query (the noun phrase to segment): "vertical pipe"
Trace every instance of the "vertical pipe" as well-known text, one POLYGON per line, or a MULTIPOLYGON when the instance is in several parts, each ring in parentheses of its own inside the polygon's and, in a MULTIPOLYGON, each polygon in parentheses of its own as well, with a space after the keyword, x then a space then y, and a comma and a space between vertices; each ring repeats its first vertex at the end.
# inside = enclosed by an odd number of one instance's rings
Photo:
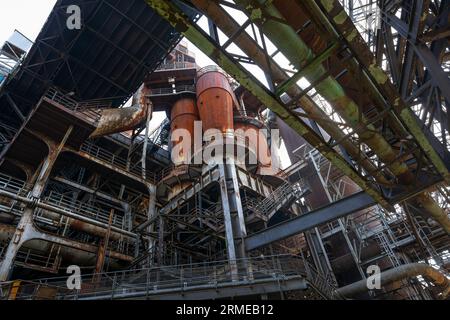
POLYGON ((148 138, 149 132, 149 125, 152 118, 152 104, 150 101, 149 106, 149 107, 147 110, 146 127, 145 129, 144 144, 142 154, 142 158, 141 162, 142 168, 142 176, 145 181, 147 179, 146 162, 148 144, 149 136, 148 138))

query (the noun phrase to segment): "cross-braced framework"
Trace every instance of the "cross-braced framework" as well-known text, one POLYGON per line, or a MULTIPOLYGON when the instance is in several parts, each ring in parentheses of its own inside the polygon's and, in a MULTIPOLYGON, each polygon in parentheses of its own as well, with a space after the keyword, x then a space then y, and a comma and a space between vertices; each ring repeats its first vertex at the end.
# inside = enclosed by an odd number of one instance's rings
MULTIPOLYGON (((69 34, 61 27, 68 1, 58 1, 40 37, 1 88, 0 143, 4 147, 0 156, 0 280, 26 276, 55 275, 32 282, 0 281, 0 298, 35 299, 49 292, 52 299, 142 299, 249 296, 302 299, 372 298, 425 299, 445 298, 448 291, 450 164, 448 138, 448 21, 449 1, 227 0, 132 0, 78 1, 87 15, 83 29, 69 34), (236 154, 226 154, 224 162, 204 160, 201 164, 176 163, 171 153, 180 144, 172 135, 179 127, 191 131, 199 119, 208 127, 279 129, 292 164, 283 170, 265 174, 263 164, 238 163, 236 154), (68 291, 60 277, 67 265, 76 263, 84 269, 82 289, 68 291), (177 43, 183 35, 218 64, 200 69, 185 42, 177 43), (370 268, 378 266, 382 272, 382 289, 367 292, 366 279, 370 268), (167 118, 150 130, 152 114, 163 111, 167 118), (126 109, 122 103, 131 96, 133 105, 126 109)), ((257 150, 280 145, 273 131, 261 141, 238 144, 248 157, 257 150)), ((195 150, 204 152, 211 142, 191 140, 195 150)))
MULTIPOLYGON (((413 208, 414 214, 425 211, 435 219, 440 220, 444 230, 448 230, 448 213, 443 199, 427 192, 442 181, 448 182, 447 146, 444 138, 437 141, 421 122, 410 102, 418 100, 409 99, 395 80, 383 50, 382 37, 386 35, 386 9, 383 4, 371 1, 344 1, 343 6, 337 1, 296 1, 288 4, 278 1, 267 3, 260 1, 213 1, 191 0, 192 5, 201 11, 209 21, 207 29, 202 23, 194 24, 180 16, 169 15, 178 10, 175 6, 157 1, 147 1, 159 14, 175 25, 182 25, 185 36, 213 59, 251 93, 317 150, 342 174, 348 176, 389 212, 393 212, 398 203, 413 208), (254 78, 255 71, 266 75, 266 81, 254 78), (415 191, 411 193, 411 184, 415 191)), ((427 15, 430 21, 437 17, 437 10, 445 11, 448 7, 444 0, 426 9, 407 2, 389 2, 389 10, 403 12, 404 18, 414 30, 412 19, 405 11, 413 12, 418 18, 427 15)), ((415 74, 430 72, 430 65, 420 64, 424 71, 415 74)), ((333 192, 338 196, 340 186, 332 184, 333 192)), ((322 182, 325 188, 330 188, 327 176, 322 182)), ((409 48, 411 40, 404 40, 402 45, 409 48)), ((402 47, 397 50, 397 56, 405 53, 402 47)), ((446 70, 438 63, 440 75, 446 70)), ((322 175, 322 169, 316 165, 315 169, 322 175)), ((347 232, 341 220, 339 227, 347 232)), ((358 266, 358 257, 352 252, 358 266)), ((401 81, 402 86, 412 87, 401 81)), ((446 249, 439 254, 445 255, 446 249)))
POLYGON ((412 109, 422 124, 425 132, 429 132, 429 137, 436 137, 443 153, 448 158, 449 120, 447 111, 450 99, 448 92, 450 88, 449 72, 448 25, 447 19, 450 5, 449 1, 343 1, 345 8, 375 55, 379 65, 388 72, 392 82, 396 85, 402 97, 412 109), (373 16, 378 21, 375 29, 371 17, 373 16))

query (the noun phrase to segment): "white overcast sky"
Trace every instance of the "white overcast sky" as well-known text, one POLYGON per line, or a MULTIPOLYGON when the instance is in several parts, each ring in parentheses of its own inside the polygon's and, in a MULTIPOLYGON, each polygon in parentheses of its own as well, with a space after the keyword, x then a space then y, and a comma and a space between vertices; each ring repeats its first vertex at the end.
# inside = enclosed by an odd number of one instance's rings
POLYGON ((32 40, 34 40, 37 36, 48 16, 56 1, 57 0, 0 0, 0 10, 1 14, 0 23, 0 43, 3 44, 13 32, 16 29, 32 40))

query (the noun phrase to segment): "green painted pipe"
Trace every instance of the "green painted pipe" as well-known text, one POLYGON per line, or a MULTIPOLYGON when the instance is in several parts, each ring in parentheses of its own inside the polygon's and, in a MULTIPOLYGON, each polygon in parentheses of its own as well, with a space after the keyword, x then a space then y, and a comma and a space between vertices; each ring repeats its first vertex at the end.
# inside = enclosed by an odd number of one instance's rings
MULTIPOLYGON (((325 121, 328 117, 326 113, 308 96, 302 95, 298 102, 306 113, 310 116, 336 140, 343 146, 353 159, 357 162, 382 185, 389 185, 390 183, 380 171, 366 158, 361 156, 359 149, 349 140, 345 138, 346 134, 337 126, 330 121, 325 121)), ((287 86, 291 82, 285 71, 274 61, 272 57, 266 57, 262 49, 251 36, 244 32, 234 38, 235 43, 246 55, 251 57, 261 68, 262 70, 271 74, 274 82, 283 83, 276 89, 281 89, 284 83, 286 85, 286 91, 290 97, 295 97, 300 96, 302 91, 295 83, 291 86, 287 86)), ((191 0, 192 3, 206 15, 214 21, 217 26, 224 34, 230 38, 239 31, 240 25, 217 3, 206 0, 191 0)), ((336 45, 330 47, 335 49, 336 45)))
MULTIPOLYGON (((315 86, 316 91, 326 99, 346 122, 354 128, 360 126, 359 138, 373 150, 382 162, 387 163, 388 167, 402 184, 412 184, 415 177, 404 162, 398 160, 398 154, 382 135, 378 133, 373 125, 369 124, 367 119, 361 114, 355 102, 347 96, 343 88, 336 80, 329 76, 315 86)), ((236 4, 244 8, 250 19, 260 25, 263 32, 297 69, 300 70, 316 57, 311 50, 298 35, 292 27, 283 22, 284 18, 273 4, 264 0, 235 0, 236 4)), ((430 195, 424 193, 413 199, 423 206, 425 212, 439 223, 447 233, 450 233, 450 220, 445 212, 438 206, 430 195)), ((304 74, 311 84, 327 72, 322 65, 304 74)))
MULTIPOLYGON (((353 128, 363 125, 359 133, 360 139, 368 145, 378 156, 383 162, 387 163, 389 168, 393 174, 402 178, 400 182, 408 184, 415 177, 410 173, 407 165, 397 160, 397 153, 393 150, 391 146, 376 130, 362 114, 360 114, 359 109, 355 102, 347 96, 343 88, 336 80, 329 76, 315 86, 315 90, 329 102, 346 122, 353 128)), ((298 70, 302 70, 303 67, 315 58, 314 53, 297 34, 291 26, 270 18, 274 17, 281 20, 285 20, 273 4, 269 4, 262 9, 261 8, 266 1, 262 0, 253 1, 249 0, 236 0, 236 3, 245 8, 250 18, 254 21, 261 22, 263 32, 272 42, 288 59, 298 70)), ((308 68, 304 75, 310 83, 314 82, 326 73, 324 66, 319 64, 315 69, 308 68)))

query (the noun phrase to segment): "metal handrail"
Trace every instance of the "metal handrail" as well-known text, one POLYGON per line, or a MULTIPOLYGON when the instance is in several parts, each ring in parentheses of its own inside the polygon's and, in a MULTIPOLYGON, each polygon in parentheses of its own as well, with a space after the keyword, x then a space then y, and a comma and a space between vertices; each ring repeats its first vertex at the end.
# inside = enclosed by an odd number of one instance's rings
POLYGON ((196 69, 197 67, 196 63, 190 62, 173 62, 171 63, 164 63, 159 66, 158 67, 155 71, 173 70, 176 69, 196 69))
MULTIPOLYGON (((66 283, 67 277, 41 279, 27 282, 23 286, 29 286, 28 290, 23 287, 24 295, 18 294, 17 299, 33 299, 38 291, 36 288, 45 287, 52 288, 57 291, 56 299, 105 298, 113 299, 115 295, 122 293, 142 293, 143 295, 157 292, 164 289, 182 290, 199 285, 208 285, 215 286, 220 283, 235 283, 241 281, 250 282, 259 279, 281 280, 291 276, 297 276, 304 277, 306 273, 303 260, 296 256, 285 255, 271 256, 241 259, 236 260, 237 273, 233 273, 233 269, 227 260, 184 265, 156 267, 142 269, 83 275, 82 280, 82 290, 68 290, 66 283)), ((4 287, 9 283, 2 283, 4 287)))
POLYGON ((24 181, 2 173, 0 173, 0 189, 12 192, 16 194, 22 195, 26 195, 31 189, 31 186, 24 181))
POLYGON ((190 92, 195 93, 196 91, 195 85, 181 85, 179 86, 173 87, 153 88, 152 87, 150 94, 147 96, 150 97, 150 98, 154 96, 163 95, 177 94, 183 92, 190 92))
MULTIPOLYGON (((130 166, 127 165, 127 160, 107 150, 102 148, 99 146, 89 142, 86 142, 81 146, 80 151, 84 152, 98 159, 105 161, 110 164, 130 173, 142 179, 142 170, 130 164, 130 166)), ((155 173, 146 169, 146 179, 153 183, 157 182, 155 173)))
MULTIPOLYGON (((107 223, 109 222, 109 218, 110 212, 108 211, 87 203, 79 201, 53 191, 51 191, 44 199, 44 201, 57 207, 70 210, 84 216, 93 217, 97 220, 107 223)), ((113 216, 112 224, 122 229, 123 223, 123 216, 115 214, 113 216)))
POLYGON ((68 94, 64 94, 55 88, 51 87, 47 91, 44 96, 49 99, 57 103, 70 110, 83 114, 86 118, 94 123, 98 122, 101 116, 101 110, 107 108, 111 108, 112 102, 109 100, 102 100, 104 99, 96 100, 91 100, 87 101, 79 102, 71 98, 68 94))

